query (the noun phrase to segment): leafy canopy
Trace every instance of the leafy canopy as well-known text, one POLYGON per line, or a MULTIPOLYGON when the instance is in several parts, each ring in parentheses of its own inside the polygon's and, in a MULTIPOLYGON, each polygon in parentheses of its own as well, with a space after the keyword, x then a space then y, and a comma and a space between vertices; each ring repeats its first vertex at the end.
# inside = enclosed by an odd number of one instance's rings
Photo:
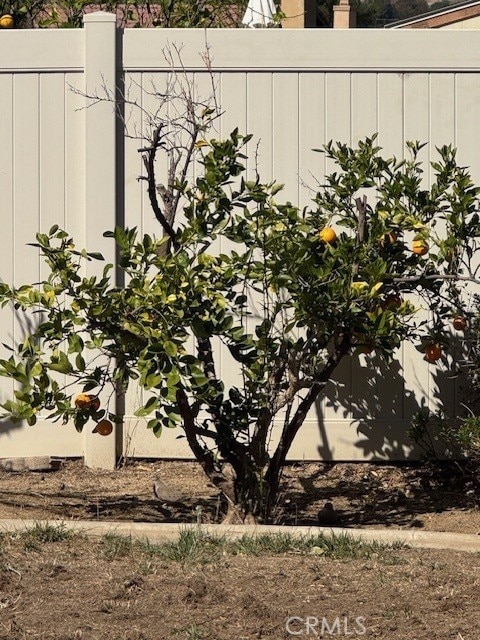
POLYGON ((34 424, 39 410, 47 408, 52 419, 73 420, 78 429, 106 414, 120 422, 108 404, 97 410, 76 407, 72 400, 73 388, 96 394, 125 391, 132 380, 151 393, 137 413, 158 436, 164 427, 193 426, 188 443, 230 455, 250 452, 260 465, 265 463, 267 436, 263 432, 261 454, 253 452, 252 431, 266 420, 270 430, 275 414, 292 404, 302 390, 325 384, 341 358, 358 349, 374 349, 389 359, 403 339, 423 340, 423 344, 448 342, 447 320, 462 311, 461 276, 469 277, 475 239, 479 236, 478 192, 465 168, 458 167, 452 147, 439 148, 439 161, 433 164, 434 178, 430 189, 422 188, 422 168, 417 158, 419 143, 409 143, 410 159, 382 158, 374 137, 360 142, 358 148, 329 143, 324 150, 337 167, 319 189, 313 208, 301 210, 289 203, 277 202, 282 185, 245 180, 242 147, 248 140, 234 131, 229 139, 202 144, 203 171, 195 182, 176 185, 183 199, 185 222, 177 227, 173 249, 165 253, 166 237, 139 236, 137 230, 117 228, 105 234, 116 242, 125 283, 117 286, 112 265, 106 265, 101 276, 84 276, 84 262, 103 259, 101 255, 77 250, 72 238, 57 226, 37 236, 36 243, 51 272, 43 283, 15 288, 0 283, 0 304, 13 304, 18 311, 41 311, 35 328, 0 364, 0 373, 19 382, 14 398, 3 403, 7 416, 34 424), (227 388, 215 368, 212 339, 227 347, 242 373, 241 384, 227 388), (420 297, 432 313, 430 321, 415 318, 420 297), (334 225, 337 240, 324 243, 318 232, 334 225), (409 244, 415 239, 429 246, 425 256, 413 253, 409 244), (230 242, 231 252, 215 251, 219 236, 230 242), (370 205, 359 195, 374 188, 375 198, 370 205), (68 384, 63 383, 57 374, 68 374, 68 384))

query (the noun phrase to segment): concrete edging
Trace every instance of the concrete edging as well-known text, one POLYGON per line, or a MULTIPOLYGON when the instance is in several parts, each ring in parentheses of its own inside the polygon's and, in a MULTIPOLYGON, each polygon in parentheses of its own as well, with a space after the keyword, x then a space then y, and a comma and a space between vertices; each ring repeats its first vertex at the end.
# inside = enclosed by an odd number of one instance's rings
POLYGON ((391 529, 368 529, 259 525, 209 525, 158 523, 143 523, 114 521, 62 520, 34 520, 0 519, 0 532, 20 532, 39 524, 63 525, 67 528, 82 532, 88 536, 99 537, 109 534, 126 536, 155 543, 176 540, 181 532, 186 529, 197 529, 206 534, 226 537, 232 539, 238 538, 245 534, 256 535, 280 533, 287 533, 294 536, 313 536, 322 533, 328 535, 348 534, 354 538, 372 542, 389 543, 402 542, 414 548, 445 549, 457 551, 480 553, 480 535, 391 529))

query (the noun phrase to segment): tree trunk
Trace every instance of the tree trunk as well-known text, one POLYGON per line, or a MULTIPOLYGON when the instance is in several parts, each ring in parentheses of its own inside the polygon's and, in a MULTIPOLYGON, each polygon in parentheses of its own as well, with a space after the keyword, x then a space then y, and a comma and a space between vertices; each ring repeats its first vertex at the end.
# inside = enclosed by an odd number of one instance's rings
POLYGON ((316 382, 313 383, 305 397, 300 403, 293 417, 284 426, 279 443, 268 467, 265 477, 265 484, 267 491, 264 513, 266 519, 270 519, 273 510, 275 506, 279 490, 281 475, 288 452, 295 438, 307 415, 321 392, 331 378, 336 368, 348 352, 351 346, 351 337, 349 333, 345 333, 334 353, 330 356, 316 382))

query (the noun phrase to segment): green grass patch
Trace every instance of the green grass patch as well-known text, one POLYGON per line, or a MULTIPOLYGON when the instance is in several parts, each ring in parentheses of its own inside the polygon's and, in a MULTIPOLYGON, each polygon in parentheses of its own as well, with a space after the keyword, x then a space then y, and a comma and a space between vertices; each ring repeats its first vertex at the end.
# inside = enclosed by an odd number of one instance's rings
POLYGON ((282 554, 310 554, 328 557, 334 559, 345 559, 368 558, 383 555, 391 551, 407 548, 401 543, 396 543, 392 545, 370 542, 355 538, 343 532, 339 534, 333 533, 329 535, 321 534, 314 536, 294 536, 288 533, 264 534, 256 536, 246 535, 229 543, 228 552, 234 554, 252 555, 257 556, 271 554, 275 555, 282 554))
POLYGON ((191 528, 187 528, 180 531, 179 537, 177 541, 169 542, 151 546, 150 553, 163 559, 180 563, 207 563, 214 562, 224 553, 227 543, 224 537, 205 534, 197 529, 191 528))
POLYGON ((72 529, 68 529, 63 523, 58 524, 44 523, 35 523, 33 526, 20 534, 24 545, 25 550, 39 550, 42 544, 61 542, 72 539, 75 536, 80 535, 72 529))
POLYGON ((101 547, 101 552, 104 557, 109 560, 112 561, 116 559, 125 557, 131 554, 136 544, 132 540, 130 536, 123 536, 109 533, 103 536, 100 543, 101 547))
MULTIPOLYGON (((160 544, 138 541, 128 536, 124 536, 113 533, 106 534, 99 540, 100 555, 110 561, 129 556, 135 559, 142 573, 152 573, 156 559, 183 564, 207 564, 218 561, 223 557, 239 555, 246 556, 309 555, 338 560, 363 559, 375 558, 386 564, 397 564, 403 561, 398 552, 409 547, 401 542, 390 544, 371 542, 352 537, 347 533, 320 534, 313 536, 302 535, 298 536, 285 532, 255 535, 246 534, 236 539, 228 539, 224 536, 206 534, 196 527, 187 527, 181 530, 177 540, 160 544)), ((43 544, 69 541, 75 536, 86 537, 82 533, 69 529, 64 524, 38 523, 23 533, 3 534, 0 538, 0 558, 9 536, 22 540, 25 550, 39 550, 43 544)))
POLYGON ((144 545, 144 549, 151 557, 156 556, 171 561, 182 563, 209 563, 218 560, 221 556, 232 555, 256 556, 293 554, 300 555, 315 555, 338 560, 363 559, 375 557, 387 563, 395 564, 399 561, 397 551, 408 548, 404 543, 385 544, 361 540, 344 533, 328 535, 322 534, 314 536, 295 536, 288 533, 279 533, 255 535, 246 534, 237 539, 232 540, 219 536, 211 536, 193 528, 181 530, 178 541, 154 545, 144 545))

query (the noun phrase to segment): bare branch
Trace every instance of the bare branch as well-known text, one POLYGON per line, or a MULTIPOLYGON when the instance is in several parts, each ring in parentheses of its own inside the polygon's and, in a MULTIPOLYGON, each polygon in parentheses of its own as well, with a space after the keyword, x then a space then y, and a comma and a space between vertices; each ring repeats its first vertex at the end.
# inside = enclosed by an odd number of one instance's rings
POLYGON ((164 125, 162 122, 154 131, 152 141, 152 145, 150 149, 143 157, 144 162, 147 173, 148 189, 148 193, 151 206, 155 216, 170 239, 170 243, 175 244, 175 233, 171 225, 167 220, 160 208, 157 197, 157 191, 155 179, 155 159, 158 148, 162 146, 161 136, 164 125))
POLYGON ((429 274, 431 275, 410 276, 400 277, 400 276, 392 278, 394 283, 407 283, 428 281, 445 280, 455 280, 466 281, 471 282, 475 284, 480 284, 480 280, 477 279, 473 276, 464 276, 457 274, 429 274))
MULTIPOLYGON (((361 198, 357 198, 355 202, 357 208, 358 214, 358 219, 356 239, 356 248, 360 247, 365 241, 366 229, 367 200, 366 194, 361 198)), ((354 276, 358 275, 359 270, 360 266, 358 260, 353 266, 352 272, 354 276)))

